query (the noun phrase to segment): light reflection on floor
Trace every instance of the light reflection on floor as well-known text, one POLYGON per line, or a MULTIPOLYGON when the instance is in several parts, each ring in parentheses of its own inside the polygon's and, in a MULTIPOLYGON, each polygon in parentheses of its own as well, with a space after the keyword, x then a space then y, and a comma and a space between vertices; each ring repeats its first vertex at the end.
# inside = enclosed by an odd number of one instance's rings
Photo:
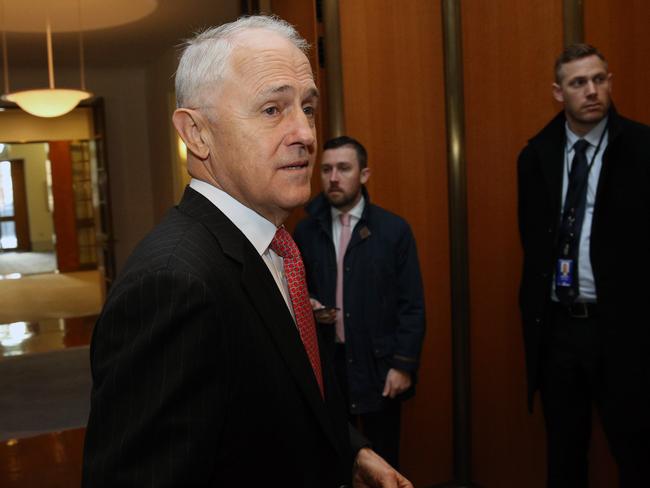
POLYGON ((4 357, 52 351, 89 344, 93 325, 97 316, 60 319, 44 319, 37 322, 27 322, 23 321, 4 324, 0 324, 0 360, 4 357))

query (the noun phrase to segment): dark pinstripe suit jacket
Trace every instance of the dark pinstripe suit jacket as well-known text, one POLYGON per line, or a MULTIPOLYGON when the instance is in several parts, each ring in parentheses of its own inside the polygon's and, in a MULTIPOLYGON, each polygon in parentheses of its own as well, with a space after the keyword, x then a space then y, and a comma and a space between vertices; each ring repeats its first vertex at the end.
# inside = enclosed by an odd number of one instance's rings
POLYGON ((345 410, 327 357, 322 357, 326 397, 323 401, 293 320, 268 269, 248 240, 222 213, 201 195, 188 187, 181 202, 137 247, 110 293, 94 332, 91 349, 93 384, 90 415, 84 449, 83 486, 249 486, 334 487, 349 482, 352 458, 345 410))

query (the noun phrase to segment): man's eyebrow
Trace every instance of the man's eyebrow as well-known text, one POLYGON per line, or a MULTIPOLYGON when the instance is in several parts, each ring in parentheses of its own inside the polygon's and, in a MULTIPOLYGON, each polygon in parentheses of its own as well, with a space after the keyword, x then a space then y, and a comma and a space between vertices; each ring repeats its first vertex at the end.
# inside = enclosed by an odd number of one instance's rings
MULTIPOLYGON (((279 85, 281 86, 271 87, 263 91, 260 96, 264 97, 272 95, 284 93, 289 92, 294 90, 294 87, 290 85, 279 85)), ((311 87, 307 93, 306 98, 318 98, 320 97, 318 89, 315 87, 311 87)))
POLYGON ((320 98, 320 94, 318 89, 315 87, 311 87, 307 94, 307 98, 320 98))

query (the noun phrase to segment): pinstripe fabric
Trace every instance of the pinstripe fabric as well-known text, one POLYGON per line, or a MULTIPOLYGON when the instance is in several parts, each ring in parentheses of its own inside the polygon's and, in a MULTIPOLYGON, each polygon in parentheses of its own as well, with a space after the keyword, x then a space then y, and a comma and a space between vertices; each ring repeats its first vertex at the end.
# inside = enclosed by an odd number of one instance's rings
POLYGON ((90 415, 84 451, 83 486, 282 486, 333 487, 347 482, 352 462, 344 406, 333 379, 328 357, 322 358, 326 399, 324 403, 294 323, 283 299, 263 261, 235 226, 202 196, 188 188, 179 207, 170 211, 163 222, 137 247, 114 286, 96 326, 91 347, 93 386, 90 415))

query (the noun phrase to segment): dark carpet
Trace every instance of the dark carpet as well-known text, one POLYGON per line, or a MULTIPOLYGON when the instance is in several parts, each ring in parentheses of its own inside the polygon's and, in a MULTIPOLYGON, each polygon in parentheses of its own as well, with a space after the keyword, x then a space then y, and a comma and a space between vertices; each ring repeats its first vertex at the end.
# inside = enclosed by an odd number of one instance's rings
POLYGON ((88 418, 91 383, 88 346, 84 346, 51 352, 4 358, 0 360, 0 440, 28 437, 40 434, 85 426, 88 418))

